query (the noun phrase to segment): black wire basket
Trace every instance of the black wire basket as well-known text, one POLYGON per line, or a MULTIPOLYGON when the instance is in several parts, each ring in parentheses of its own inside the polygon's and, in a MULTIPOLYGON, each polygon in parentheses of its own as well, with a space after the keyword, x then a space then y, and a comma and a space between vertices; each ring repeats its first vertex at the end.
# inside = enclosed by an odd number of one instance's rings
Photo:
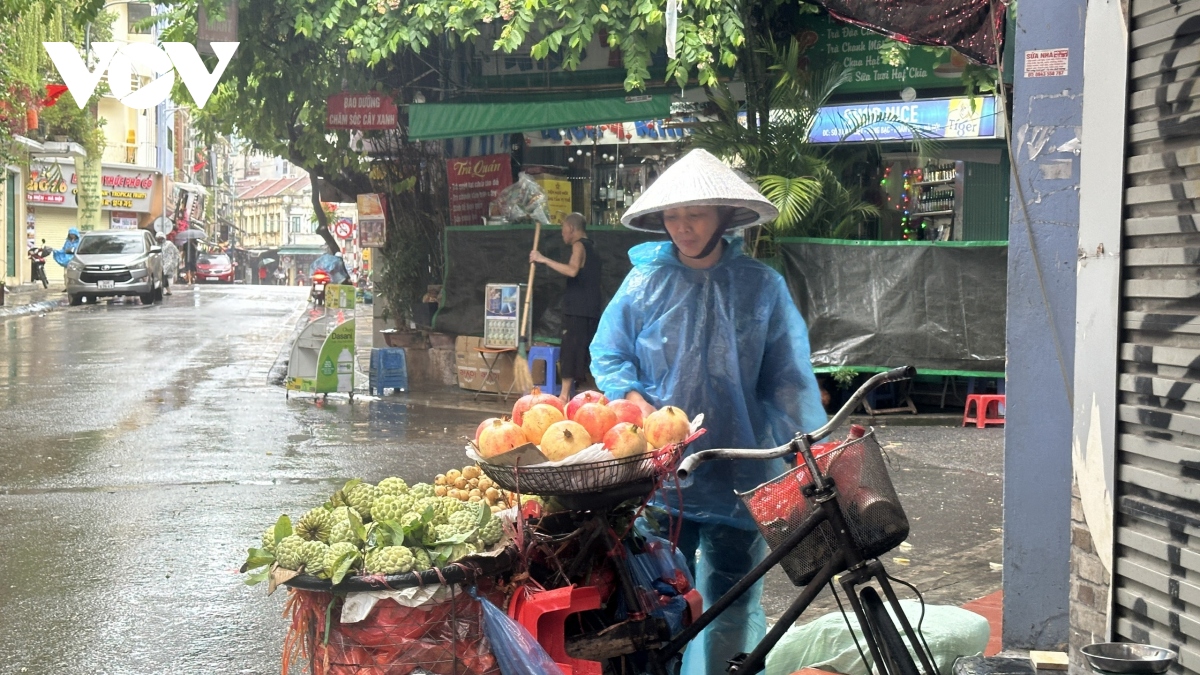
MULTIPOLYGON (((837 500, 853 538, 865 558, 877 557, 899 545, 909 535, 909 524, 890 477, 880 446, 873 429, 863 437, 848 441, 816 459, 819 470, 833 478, 838 491, 837 500)), ((819 505, 804 496, 804 489, 814 483, 806 465, 802 465, 740 496, 773 551, 781 545, 819 505)), ((807 585, 837 548, 838 541, 829 522, 824 522, 804 538, 780 564, 796 586, 807 585)))
POLYGON ((479 463, 481 470, 501 488, 510 492, 550 497, 573 496, 608 492, 631 484, 646 483, 648 493, 659 477, 672 473, 682 458, 684 450, 694 436, 687 440, 632 457, 556 467, 544 466, 514 466, 479 463))

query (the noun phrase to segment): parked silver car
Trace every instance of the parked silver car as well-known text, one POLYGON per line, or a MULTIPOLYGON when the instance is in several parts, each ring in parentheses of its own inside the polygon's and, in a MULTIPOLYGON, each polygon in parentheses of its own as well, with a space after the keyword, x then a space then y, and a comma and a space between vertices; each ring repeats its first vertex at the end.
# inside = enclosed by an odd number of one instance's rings
POLYGON ((90 231, 82 234, 74 257, 66 267, 66 287, 70 304, 75 305, 101 297, 137 295, 147 305, 163 299, 163 267, 161 250, 152 234, 146 230, 110 230, 90 231))

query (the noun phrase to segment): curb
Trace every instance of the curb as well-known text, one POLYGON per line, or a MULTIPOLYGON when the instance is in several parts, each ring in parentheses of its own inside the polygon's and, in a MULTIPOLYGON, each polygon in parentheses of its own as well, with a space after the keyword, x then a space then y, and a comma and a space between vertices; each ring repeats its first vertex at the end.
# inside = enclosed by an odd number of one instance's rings
POLYGON ((42 301, 21 305, 0 307, 0 320, 8 318, 41 313, 65 308, 68 306, 64 300, 56 300, 52 301, 42 301))

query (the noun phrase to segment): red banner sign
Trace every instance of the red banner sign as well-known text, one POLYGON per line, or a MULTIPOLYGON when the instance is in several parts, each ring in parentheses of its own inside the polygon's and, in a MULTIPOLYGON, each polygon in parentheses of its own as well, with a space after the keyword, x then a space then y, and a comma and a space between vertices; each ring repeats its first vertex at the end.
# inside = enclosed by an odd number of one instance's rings
POLYGON ((487 215, 488 207, 500 191, 512 184, 511 160, 509 154, 498 154, 485 156, 447 159, 450 213, 451 225, 479 225, 487 215))
POLYGON ((327 102, 327 110, 326 129, 376 130, 395 129, 398 124, 398 109, 391 97, 378 92, 365 93, 341 93, 330 96, 327 102))

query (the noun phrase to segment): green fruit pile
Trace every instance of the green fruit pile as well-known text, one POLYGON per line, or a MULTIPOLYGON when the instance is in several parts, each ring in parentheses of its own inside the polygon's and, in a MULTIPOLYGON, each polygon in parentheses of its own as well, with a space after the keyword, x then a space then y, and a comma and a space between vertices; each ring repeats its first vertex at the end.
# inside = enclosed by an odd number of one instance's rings
POLYGON ((355 479, 336 492, 327 503, 307 511, 295 523, 285 514, 263 532, 260 547, 252 548, 242 571, 251 573, 246 583, 253 584, 266 579, 272 566, 301 572, 339 583, 347 575, 392 575, 440 567, 491 549, 504 539, 503 523, 483 501, 463 501, 453 497, 436 495, 433 485, 421 483, 410 486, 400 478, 388 477, 374 485, 355 479))

